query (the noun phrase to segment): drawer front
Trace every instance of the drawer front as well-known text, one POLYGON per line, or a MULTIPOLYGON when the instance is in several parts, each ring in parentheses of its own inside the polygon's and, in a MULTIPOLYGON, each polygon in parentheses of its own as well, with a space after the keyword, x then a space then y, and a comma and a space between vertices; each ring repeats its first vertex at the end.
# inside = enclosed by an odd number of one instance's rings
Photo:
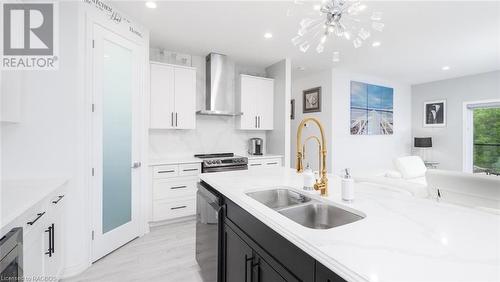
POLYGON ((199 163, 195 163, 191 164, 180 164, 179 167, 179 176, 198 176, 201 172, 201 164, 199 163))
POLYGON ((153 220, 158 221, 193 215, 195 214, 195 197, 190 197, 192 198, 187 198, 173 201, 169 201, 155 200, 153 203, 153 220))
POLYGON ((281 166, 281 159, 279 158, 275 159, 267 159, 263 160, 264 164, 267 166, 281 166))
POLYGON ((175 177, 179 175, 179 165, 160 165, 162 166, 157 166, 153 167, 153 178, 157 179, 162 178, 166 178, 175 177))
POLYGON ((259 159, 260 160, 250 160, 248 161, 248 165, 250 169, 254 168, 258 168, 263 166, 264 164, 263 160, 259 159))
POLYGON ((198 180, 197 178, 187 178, 189 179, 169 180, 154 180, 153 187, 153 200, 170 200, 178 198, 189 197, 195 197, 196 191, 196 187, 198 180))

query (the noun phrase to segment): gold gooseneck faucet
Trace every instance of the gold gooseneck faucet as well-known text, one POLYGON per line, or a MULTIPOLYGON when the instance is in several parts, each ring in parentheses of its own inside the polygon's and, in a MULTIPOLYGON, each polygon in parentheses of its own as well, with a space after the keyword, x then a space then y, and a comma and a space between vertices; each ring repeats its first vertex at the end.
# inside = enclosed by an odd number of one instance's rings
POLYGON ((303 128, 307 122, 311 122, 315 123, 318 127, 320 131, 321 137, 321 141, 320 143, 317 137, 307 137, 306 141, 312 138, 314 138, 318 140, 320 155, 320 179, 315 181, 317 182, 314 185, 314 189, 320 191, 321 196, 328 196, 328 183, 326 163, 327 150, 326 149, 326 141, 324 133, 324 129, 320 121, 315 118, 310 117, 302 120, 298 128, 297 133, 297 148, 296 146, 297 156, 296 169, 299 173, 303 172, 304 166, 303 168, 304 149, 302 145, 302 132, 303 128))

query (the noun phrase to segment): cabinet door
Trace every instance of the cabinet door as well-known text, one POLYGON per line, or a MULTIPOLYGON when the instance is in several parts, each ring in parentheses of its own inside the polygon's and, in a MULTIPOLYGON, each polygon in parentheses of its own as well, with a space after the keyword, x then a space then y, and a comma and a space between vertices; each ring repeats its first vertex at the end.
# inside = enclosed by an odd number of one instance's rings
POLYGON ((273 269, 268 263, 258 256, 256 260, 256 264, 253 268, 253 281, 256 282, 272 282, 287 281, 281 277, 278 272, 273 269))
POLYGON ((224 277, 226 282, 241 281, 246 281, 250 282, 251 272, 253 260, 253 253, 251 248, 232 230, 226 225, 225 226, 224 239, 225 243, 224 248, 225 255, 224 256, 224 277))
POLYGON ((257 107, 258 125, 259 129, 264 130, 272 130, 274 126, 273 121, 274 123, 274 81, 269 79, 259 79, 259 88, 257 102, 259 106, 257 107))
POLYGON ((192 69, 176 67, 174 70, 175 84, 175 109, 174 113, 175 117, 174 126, 178 129, 194 129, 196 121, 196 70, 192 69))
POLYGON ((59 278, 62 271, 64 258, 64 254, 63 219, 63 214, 65 214, 63 208, 64 202, 64 198, 57 197, 51 201, 51 209, 50 213, 47 218, 46 231, 51 226, 53 234, 51 239, 48 232, 46 232, 46 238, 44 241, 46 245, 45 249, 46 253, 49 248, 49 241, 52 240, 51 247, 52 247, 52 251, 51 255, 45 255, 44 271, 46 276, 55 277, 59 278))
POLYGON ((175 117, 174 116, 175 113, 174 106, 175 101, 174 96, 174 67, 160 64, 151 64, 150 67, 150 122, 150 128, 165 129, 174 128, 175 117))
POLYGON ((44 276, 45 253, 48 242, 46 230, 47 223, 45 219, 46 214, 44 214, 33 226, 29 227, 29 233, 23 235, 23 275, 26 279, 28 281, 34 277, 40 277, 44 276))
POLYGON ((316 262, 316 269, 315 282, 345 282, 345 280, 318 262, 316 262))
POLYGON ((257 104, 260 106, 260 101, 258 101, 258 94, 260 87, 259 83, 259 79, 253 77, 241 75, 240 96, 241 110, 243 114, 240 118, 240 129, 247 130, 258 130, 257 104))

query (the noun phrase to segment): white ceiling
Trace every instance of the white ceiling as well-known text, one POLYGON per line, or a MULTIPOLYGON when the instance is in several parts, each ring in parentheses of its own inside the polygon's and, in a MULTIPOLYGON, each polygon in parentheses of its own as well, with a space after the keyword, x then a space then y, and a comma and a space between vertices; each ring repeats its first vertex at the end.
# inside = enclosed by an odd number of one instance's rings
POLYGON ((500 69, 500 1, 483 2, 469 1, 452 2, 448 1, 397 1, 379 2, 367 1, 368 11, 379 11, 383 13, 383 22, 387 25, 382 33, 374 31, 368 41, 378 40, 383 44, 377 48, 371 47, 371 43, 355 50, 351 43, 343 39, 329 40, 324 53, 317 54, 313 45, 305 55, 292 45, 291 38, 296 34, 299 20, 313 12, 312 6, 315 2, 307 2, 299 6, 292 1, 157 1, 157 9, 147 9, 142 1, 114 1, 115 7, 129 15, 150 30, 151 46, 179 52, 197 55, 205 55, 213 51, 228 55, 238 62, 254 66, 265 67, 286 57, 291 57, 294 75, 310 73, 334 67, 414 84, 496 70, 500 69), (332 53, 335 49, 341 51, 341 62, 332 63, 332 53), (264 32, 273 32, 273 38, 268 40, 263 38, 264 32), (440 70, 444 66, 451 66, 449 71, 440 70), (305 67, 305 71, 299 71, 297 67, 305 67), (292 14, 287 17, 287 11, 292 14))

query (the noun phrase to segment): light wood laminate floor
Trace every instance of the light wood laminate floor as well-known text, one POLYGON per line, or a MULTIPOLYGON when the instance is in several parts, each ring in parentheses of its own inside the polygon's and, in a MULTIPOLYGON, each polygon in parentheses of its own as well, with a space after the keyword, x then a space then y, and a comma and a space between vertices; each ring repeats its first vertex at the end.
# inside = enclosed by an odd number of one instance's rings
POLYGON ((93 264, 90 268, 80 275, 64 281, 108 281, 112 282, 117 281, 172 281, 191 282, 203 281, 199 273, 199 268, 195 258, 195 220, 191 219, 186 221, 151 228, 151 232, 129 243, 93 264))

